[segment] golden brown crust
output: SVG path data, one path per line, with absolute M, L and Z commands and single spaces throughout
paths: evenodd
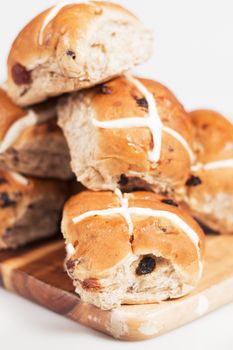
M 13 247 L 27 243 L 27 242 L 44 236 L 48 236 L 54 234 L 57 227 L 59 212 L 67 195 L 67 184 L 64 182 L 56 180 L 40 180 L 29 177 L 21 177 L 21 175 L 0 170 L 0 248 Z M 44 212 L 44 208 L 40 208 L 40 204 L 46 207 L 48 215 L 51 215 L 51 221 L 48 221 Z M 40 218 L 41 222 L 30 222 L 31 217 L 35 217 Z M 17 237 L 17 232 L 20 232 L 21 237 Z M 44 222 L 44 230 L 41 229 Z M 51 228 L 51 232 L 47 231 Z M 34 234 L 33 231 L 33 224 L 34 226 Z M 48 227 L 45 226 L 48 223 Z
M 61 103 L 59 109 L 59 124 L 63 129 L 71 151 L 72 164 L 73 170 L 86 187 L 96 190 L 105 189 L 113 189 L 119 185 L 124 190 L 124 184 L 118 183 L 122 174 L 127 179 L 126 189 L 135 187 L 130 185 L 130 179 L 138 178 L 145 181 L 143 188 L 151 188 L 158 192 L 172 191 L 176 187 L 183 186 L 188 177 L 191 163 L 189 154 L 183 145 L 173 136 L 164 131 L 162 137 L 162 146 L 160 158 L 157 165 L 150 161 L 149 154 L 153 147 L 153 141 L 150 129 L 146 127 L 117 128 L 100 128 L 92 123 L 93 118 L 99 121 L 108 121 L 136 117 L 145 117 L 149 114 L 145 97 L 131 81 L 123 76 L 78 94 L 73 94 Z M 182 106 L 169 89 L 157 82 L 145 79 L 138 79 L 150 93 L 152 93 L 156 101 L 159 116 L 165 126 L 177 132 L 187 143 L 192 150 L 192 132 L 189 117 Z M 78 136 L 74 136 L 72 125 L 80 122 L 80 131 L 82 127 L 81 119 L 83 112 L 90 125 L 88 130 L 92 136 L 92 141 L 95 145 L 94 149 L 87 153 L 83 160 L 77 158 Z M 89 173 L 94 167 L 97 173 L 104 178 L 102 188 Z M 112 187 L 108 187 L 107 180 L 111 178 Z M 89 154 L 93 154 L 93 158 L 89 159 Z M 82 113 L 78 114 L 81 109 Z
M 0 145 L 2 146 L 0 154 L 0 167 L 6 170 L 19 172 L 28 175 L 39 177 L 51 177 L 67 179 L 72 177 L 72 173 L 69 165 L 70 161 L 69 153 L 66 141 L 61 130 L 57 124 L 56 111 L 55 106 L 56 102 L 53 98 L 47 102 L 33 106 L 30 110 L 18 107 L 10 98 L 4 90 L 0 88 Z M 26 118 L 28 122 L 25 124 Z
M 190 113 L 191 120 L 194 127 L 194 134 L 196 146 L 197 162 L 203 163 L 214 162 L 219 160 L 223 160 L 233 158 L 233 124 L 222 115 L 220 113 L 210 110 L 196 110 Z
M 108 217 L 106 222 L 106 217 L 100 217 L 89 219 L 88 231 L 86 231 L 81 222 L 78 226 L 73 224 L 72 219 L 76 216 L 93 209 L 100 210 L 119 206 L 119 201 L 117 197 L 112 194 L 112 192 L 97 192 L 83 191 L 83 192 L 70 198 L 65 205 L 63 220 L 64 231 L 63 232 L 67 242 L 72 243 L 75 248 L 79 244 L 79 255 L 85 256 L 87 253 L 89 258 L 87 268 L 91 268 L 98 271 L 108 269 L 114 264 L 123 259 L 125 255 L 129 254 L 130 250 L 130 244 L 124 244 L 128 239 L 128 228 L 123 218 L 121 217 L 114 218 Z M 111 251 L 113 246 L 117 248 L 115 254 L 106 254 L 103 261 L 103 251 Z M 111 235 L 109 229 L 109 222 L 111 225 L 111 230 L 114 229 L 114 235 Z M 86 233 L 80 236 L 80 232 L 85 231 Z
M 33 140 L 38 139 L 40 139 L 42 143 L 41 144 L 41 150 L 44 150 L 43 144 L 43 140 L 49 136 L 54 139 L 58 138 L 59 139 L 63 137 L 62 131 L 61 130 L 57 125 L 56 119 L 55 118 L 53 119 L 43 123 L 32 126 L 30 126 L 23 130 L 19 137 L 17 139 L 14 144 L 14 148 L 16 149 L 20 149 L 24 144 L 28 144 L 33 143 Z
M 90 3 L 70 4 L 63 7 L 55 18 L 46 26 L 43 37 L 43 44 L 40 45 L 39 40 L 39 36 L 42 25 L 51 8 L 47 9 L 37 16 L 25 26 L 13 43 L 8 59 L 9 77 L 11 82 L 11 68 L 15 63 L 19 63 L 30 69 L 35 65 L 40 62 L 55 54 L 58 45 L 60 46 L 65 44 L 60 41 L 60 36 L 66 34 L 66 38 L 69 38 L 69 47 L 74 48 L 77 44 L 78 39 L 86 32 L 89 25 L 93 21 L 101 14 L 102 8 L 105 8 L 112 11 L 116 11 L 136 19 L 134 15 L 119 5 L 112 3 L 98 1 L 96 4 L 90 1 Z M 63 50 L 61 46 L 59 50 Z
M 94 51 L 99 48 L 103 62 L 108 49 L 112 49 L 110 45 L 106 50 L 100 38 L 92 38 L 96 41 L 92 44 L 90 38 L 93 32 L 96 32 L 101 26 L 112 22 L 114 26 L 118 22 L 118 27 L 123 26 L 131 25 L 138 29 L 138 41 L 141 34 L 146 36 L 145 41 L 149 43 L 141 44 L 141 52 L 138 50 L 139 56 L 135 58 L 135 62 L 127 62 L 128 66 L 131 67 L 145 60 L 149 54 L 151 38 L 151 36 L 141 25 L 138 19 L 132 14 L 119 5 L 106 2 L 84 1 L 84 3 L 72 4 L 68 4 L 63 6 L 50 21 L 46 22 L 52 11 L 57 9 L 54 7 L 50 8 L 37 16 L 19 33 L 12 46 L 8 59 L 8 87 L 11 95 L 20 105 L 27 105 L 44 100 L 50 96 L 60 95 L 65 92 L 74 91 L 93 85 L 121 73 L 128 68 L 126 64 L 119 66 L 118 71 L 107 72 L 95 81 L 91 75 L 95 76 L 95 73 L 90 74 L 87 65 L 87 59 L 84 65 L 85 56 L 90 54 L 88 46 L 89 42 Z M 34 85 L 34 80 L 39 79 L 37 74 L 41 75 L 40 83 L 43 84 L 44 93 L 40 91 L 38 84 Z M 111 43 L 114 43 L 114 27 Z M 101 65 L 100 70 L 104 71 L 105 66 Z M 48 84 L 46 79 L 51 80 L 52 84 Z M 59 81 L 61 86 L 55 86 Z M 101 53 L 101 44 L 103 48 Z M 108 61 L 104 64 L 108 65 Z M 142 47 L 145 46 L 144 51 Z
M 211 110 L 197 110 L 190 113 L 191 120 L 193 125 L 194 133 L 196 158 L 197 165 L 192 166 L 191 172 L 198 182 L 192 185 L 186 186 L 185 196 L 184 200 L 189 210 L 196 218 L 210 229 L 217 232 L 225 234 L 233 233 L 232 225 L 233 225 L 232 215 L 233 201 L 233 166 L 226 166 L 221 167 L 221 162 L 219 167 L 213 168 L 204 168 L 216 162 L 233 159 L 233 124 L 221 114 Z
M 133 192 L 135 193 L 130 193 L 125 196 L 128 197 L 130 207 L 141 207 L 143 208 L 148 207 L 155 210 L 161 210 L 168 211 L 177 215 L 193 229 L 197 234 L 199 236 L 201 257 L 204 258 L 204 243 L 205 239 L 202 231 L 200 227 L 192 217 L 185 211 L 175 202 L 161 195 L 157 195 L 149 192 Z M 149 227 L 151 225 L 148 225 L 148 229 L 153 231 L 153 227 Z M 155 246 L 156 244 L 156 238 L 155 240 Z M 143 224 L 142 227 L 143 230 Z M 149 231 L 148 234 L 149 236 Z M 182 247 L 182 242 L 181 245 Z
M 97 278 L 104 275 L 107 270 L 119 263 L 131 253 L 138 255 L 158 252 L 158 256 L 162 256 L 177 264 L 189 274 L 191 280 L 197 278 L 197 272 L 199 269 L 196 247 L 190 239 L 181 229 L 175 228 L 174 223 L 166 219 L 159 220 L 153 217 L 132 215 L 134 227 L 133 233 L 134 239 L 131 241 L 127 223 L 121 215 L 91 216 L 75 224 L 72 222 L 72 218 L 76 217 L 88 211 L 106 209 L 120 206 L 119 198 L 113 192 L 95 192 L 85 191 L 73 197 L 65 204 L 63 215 L 62 230 L 67 242 L 72 244 L 76 251 L 72 259 L 78 259 L 81 264 L 80 269 L 86 278 Z M 129 207 L 133 207 L 150 208 L 156 210 L 163 210 L 171 212 L 177 215 L 191 227 L 199 237 L 201 258 L 203 258 L 204 248 L 204 234 L 196 222 L 185 212 L 180 207 L 167 204 L 161 201 L 168 198 L 147 192 L 136 192 L 123 195 L 128 199 Z
M 118 158 L 119 156 L 126 164 L 130 158 L 131 165 L 130 170 L 135 171 L 153 171 L 151 163 L 148 158 L 148 152 L 152 149 L 153 142 L 149 128 L 133 128 L 129 129 L 99 129 L 100 154 L 98 158 L 107 158 L 111 156 Z M 127 118 L 129 117 L 146 116 L 148 112 L 147 108 L 141 107 L 140 102 L 144 97 L 133 84 L 124 77 L 120 77 L 104 85 L 112 92 L 106 95 L 98 93 L 98 87 L 94 88 L 95 94 L 92 100 L 93 107 L 96 118 L 101 121 Z M 181 134 L 191 146 L 192 145 L 191 130 L 191 126 L 188 119 L 188 116 L 182 106 L 169 89 L 157 82 L 146 79 L 138 79 L 153 95 L 156 101 L 159 115 L 164 125 L 173 129 Z M 164 132 L 163 137 L 162 153 L 160 160 L 160 166 L 156 169 L 155 173 L 161 173 L 168 177 L 174 173 L 174 166 L 176 168 L 179 180 L 185 179 L 189 162 L 189 157 L 183 146 L 172 137 Z M 112 140 L 107 144 L 106 139 Z
M 149 128 L 132 128 L 130 129 L 99 129 L 99 135 L 101 153 L 99 157 L 104 158 L 112 155 L 116 156 L 120 154 L 123 161 L 128 162 L 129 158 L 134 166 L 130 170 L 151 170 L 151 165 L 148 159 L 148 152 L 151 150 L 153 142 Z M 92 102 L 95 114 L 98 120 L 102 121 L 106 121 L 125 118 L 146 116 L 148 113 L 148 109 L 140 106 L 140 101 L 143 97 L 134 85 L 125 78 L 121 77 L 108 82 L 105 86 L 113 92 L 106 95 L 98 93 L 98 87 L 93 89 L 95 92 Z M 159 115 L 164 125 L 169 127 L 180 133 L 187 141 L 192 146 L 191 129 L 187 114 L 181 105 L 169 89 L 157 82 L 145 79 L 139 79 L 143 84 L 153 95 L 157 103 Z M 160 163 L 169 163 L 172 165 L 166 167 L 165 175 L 168 170 L 171 176 L 173 172 L 173 161 L 178 161 L 176 154 L 183 158 L 183 169 L 185 169 L 189 163 L 189 158 L 187 153 L 182 146 L 171 136 L 163 132 L 163 148 Z M 177 149 L 169 152 L 169 145 L 171 149 L 175 148 Z M 112 140 L 107 144 L 106 139 Z M 164 168 L 157 170 L 163 172 Z
M 12 125 L 18 120 L 26 116 L 29 112 L 29 110 L 20 107 L 12 101 L 12 100 L 7 94 L 7 92 L 0 88 L 0 141 L 2 141 L 7 132 Z M 40 125 L 35 124 L 35 125 L 26 128 L 18 137 L 17 141 L 21 141 L 20 139 L 25 137 L 29 137 L 33 136 L 32 134 L 33 128 L 38 129 L 38 133 L 43 134 L 47 134 L 50 128 L 54 133 L 55 131 L 60 134 L 63 134 L 57 125 L 56 127 L 56 121 L 52 120 L 47 126 L 45 122 Z M 52 108 L 54 111 L 54 120 L 56 115 L 55 104 L 55 100 L 52 100 L 42 104 L 35 105 L 32 110 L 34 111 L 38 118 L 38 122 L 40 122 L 41 115 L 48 112 L 51 108 L 51 116 L 52 114 Z M 37 130 L 34 131 L 37 133 Z

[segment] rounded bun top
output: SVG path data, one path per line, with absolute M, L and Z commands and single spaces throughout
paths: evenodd
M 95 112 L 95 114 L 99 121 L 109 121 L 117 119 L 121 119 L 123 122 L 125 118 L 141 117 L 145 117 L 149 114 L 154 114 L 154 107 L 157 111 L 160 119 L 164 125 L 178 132 L 187 141 L 191 149 L 192 144 L 191 131 L 191 125 L 187 114 L 183 107 L 171 91 L 166 87 L 160 83 L 153 80 L 139 78 L 133 77 L 129 75 L 125 75 L 98 86 L 90 90 L 90 94 L 94 93 L 91 102 Z M 156 140 L 148 140 L 145 146 L 150 147 L 151 144 L 156 143 Z M 154 97 L 154 101 L 150 101 L 150 97 Z M 151 94 L 146 96 L 145 93 Z M 121 128 L 125 128 L 123 124 Z M 152 104 L 156 106 L 151 107 Z
M 21 105 L 28 105 L 42 101 L 51 96 L 56 96 L 66 92 L 79 90 L 120 74 L 124 71 L 131 68 L 147 59 L 150 54 L 152 38 L 151 34 L 134 15 L 119 5 L 107 2 L 91 1 L 76 2 L 71 0 L 50 8 L 37 16 L 19 33 L 12 46 L 8 59 L 8 85 L 10 95 Z
M 71 244 L 74 250 L 72 259 L 77 258 L 80 262 L 79 271 L 86 276 L 103 274 L 114 265 L 129 257 L 129 253 L 135 255 L 152 254 L 172 260 L 176 264 L 180 265 L 183 269 L 192 270 L 193 275 L 197 276 L 200 272 L 200 263 L 203 257 L 204 241 L 204 235 L 197 223 L 172 200 L 149 192 L 137 192 L 121 194 L 121 192 L 97 192 L 85 191 L 75 196 L 71 197 L 65 205 L 62 224 L 62 229 L 67 245 Z M 193 236 L 189 233 L 191 229 Z
M 113 13 L 118 20 L 126 20 L 137 21 L 136 17 L 131 13 L 119 5 L 113 3 L 98 1 L 84 1 L 77 3 L 74 1 L 65 1 L 57 5 L 46 10 L 37 16 L 24 27 L 15 40 L 13 44 L 9 55 L 8 64 L 11 69 L 13 64 L 18 63 L 26 67 L 30 70 L 54 54 L 61 55 L 62 51 L 67 49 L 67 45 L 71 49 L 76 47 L 78 40 L 82 38 L 84 33 L 88 32 L 90 23 L 96 20 L 104 13 L 107 16 Z M 63 40 L 60 39 L 62 35 Z M 25 75 L 24 79 L 27 80 Z
M 195 110 L 190 113 L 192 123 L 194 127 L 195 139 L 195 145 L 197 157 L 197 162 L 204 163 L 215 162 L 219 160 L 224 160 L 228 159 L 233 158 L 233 124 L 221 114 L 212 110 L 206 110 Z
M 79 126 L 81 134 L 84 127 L 82 121 L 84 116 L 91 135 L 96 135 L 91 137 L 89 145 L 93 150 L 87 152 L 86 157 L 80 156 L 80 159 L 84 158 L 83 163 L 89 164 L 92 169 L 96 166 L 97 172 L 106 180 L 102 187 L 88 180 L 83 182 L 85 186 L 94 189 L 114 189 L 115 183 L 113 187 L 107 187 L 107 182 L 110 177 L 114 181 L 119 181 L 121 174 L 128 178 L 137 178 L 145 180 L 148 184 L 147 189 L 151 186 L 156 190 L 160 187 L 169 191 L 173 188 L 182 186 L 188 178 L 190 166 L 193 161 L 192 142 L 192 130 L 189 116 L 171 91 L 161 84 L 153 80 L 137 78 L 127 74 L 90 89 L 70 95 L 63 100 L 58 107 L 59 123 L 63 129 L 71 150 L 72 165 L 73 170 L 81 181 L 86 180 L 80 171 L 81 165 L 75 162 L 77 153 L 78 137 L 78 131 L 76 138 L 73 132 L 74 123 Z M 89 160 L 90 155 L 95 158 Z

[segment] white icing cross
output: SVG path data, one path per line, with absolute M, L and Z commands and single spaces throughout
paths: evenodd
M 191 168 L 192 171 L 197 172 L 203 169 L 209 171 L 207 170 L 212 170 L 228 168 L 233 168 L 233 158 L 229 158 L 231 159 L 220 160 L 207 163 L 200 163 L 194 164 Z M 222 114 L 220 115 L 231 123 L 233 123 L 233 114 L 232 117 L 224 117 L 224 115 Z
M 115 192 L 121 203 L 121 207 L 112 208 L 99 210 L 94 210 L 88 211 L 72 219 L 73 223 L 76 224 L 87 218 L 97 216 L 122 215 L 127 223 L 130 236 L 132 236 L 134 228 L 132 218 L 131 220 L 131 215 L 146 216 L 167 219 L 173 223 L 178 227 L 186 234 L 196 247 L 198 259 L 200 274 L 202 273 L 202 267 L 200 251 L 199 242 L 199 237 L 197 233 L 184 221 L 177 215 L 171 212 L 163 210 L 155 210 L 150 208 L 132 207 L 128 207 L 128 199 L 123 197 L 121 192 L 118 188 Z
M 75 249 L 72 243 L 68 243 L 66 246 L 66 252 L 68 256 L 72 256 L 75 252 Z
M 202 170 L 200 169 L 208 170 L 212 170 L 228 168 L 233 168 L 233 158 L 231 159 L 221 160 L 213 162 L 210 162 L 205 164 L 199 163 L 191 167 L 192 171 L 196 172 Z
M 48 108 L 47 110 L 40 112 L 36 113 L 32 110 L 28 110 L 27 114 L 14 122 L 9 128 L 6 133 L 3 139 L 0 143 L 0 153 L 2 153 L 6 151 L 17 139 L 24 130 L 29 127 L 38 124 L 42 123 L 55 117 L 55 108 Z
M 121 214 L 124 218 L 128 226 L 128 228 L 130 236 L 132 236 L 134 228 L 133 229 L 133 224 L 128 208 L 129 210 L 128 203 L 128 199 L 123 197 L 123 196 L 122 192 L 118 189 L 117 190 L 116 188 L 115 193 L 119 199 L 121 204 L 121 208 L 122 210 Z
M 43 41 L 44 31 L 46 27 L 58 14 L 62 8 L 68 5 L 76 4 L 80 4 L 84 3 L 89 2 L 88 0 L 78 1 L 73 0 L 69 1 L 70 0 L 66 0 L 62 1 L 51 9 L 48 13 L 43 22 L 39 33 L 39 45 L 43 45 Z
M 29 182 L 29 180 L 27 178 L 20 174 L 16 172 L 10 171 L 8 172 L 11 177 L 17 182 L 25 186 L 27 186 Z
M 162 141 L 162 135 L 163 131 L 169 134 L 178 140 L 183 146 L 186 150 L 189 156 L 192 164 L 194 162 L 195 158 L 193 153 L 187 141 L 176 131 L 168 127 L 164 126 L 159 116 L 155 99 L 152 93 L 150 93 L 142 83 L 138 80 L 127 74 L 125 74 L 126 79 L 133 83 L 136 87 L 142 94 L 145 98 L 148 104 L 148 115 L 144 117 L 135 117 L 111 120 L 112 121 L 99 121 L 95 119 L 91 120 L 96 127 L 103 128 L 120 128 L 143 127 L 148 127 L 151 131 L 153 142 L 153 149 L 149 153 L 149 161 L 157 163 L 159 160 L 161 155 Z
M 10 127 L 6 133 L 4 137 L 4 138 L 0 144 L 0 153 L 2 153 L 6 151 L 16 140 L 23 131 L 26 128 L 35 125 L 37 122 L 37 117 L 35 113 L 31 110 L 25 116 L 15 121 Z

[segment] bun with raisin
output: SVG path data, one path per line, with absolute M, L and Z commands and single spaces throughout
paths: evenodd
M 172 200 L 150 192 L 133 192 L 124 195 L 117 189 L 116 192 L 95 192 L 85 191 L 75 196 L 71 197 L 65 205 L 62 222 L 62 231 L 66 242 L 67 256 L 65 267 L 83 301 L 93 304 L 103 309 L 111 309 L 122 304 L 140 304 L 157 302 L 171 298 L 177 298 L 186 294 L 193 290 L 201 277 L 204 246 L 204 235 L 198 224 Z
M 10 95 L 17 104 L 25 106 L 40 102 L 52 96 L 56 96 L 68 92 L 75 91 L 98 84 L 122 73 L 145 61 L 151 55 L 152 41 L 152 35 L 133 14 L 116 4 L 99 1 L 85 1 L 77 3 L 76 1 L 66 1 L 45 11 L 33 19 L 19 34 L 12 46 L 8 59 L 8 87 Z
M 140 79 L 125 75 L 109 82 L 79 93 L 75 93 L 62 99 L 58 106 L 59 124 L 63 130 L 71 153 L 71 166 L 79 181 L 88 188 L 94 190 L 113 190 L 117 188 L 128 191 L 135 188 L 150 189 L 156 192 L 171 193 L 177 188 L 184 185 L 188 177 L 190 166 L 193 160 L 191 123 L 186 112 L 172 93 L 164 86 L 152 80 Z
M 230 120 L 228 120 L 222 115 L 216 112 L 209 110 L 197 110 L 190 113 L 190 117 L 193 125 L 195 136 L 195 150 L 197 158 L 196 162 L 191 169 L 191 175 L 189 179 L 186 183 L 185 199 L 184 200 L 191 214 L 197 218 L 202 223 L 213 231 L 220 233 L 231 234 L 233 233 L 233 175 L 233 126 Z

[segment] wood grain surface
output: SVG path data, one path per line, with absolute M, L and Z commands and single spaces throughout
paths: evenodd
M 15 251 L 0 251 L 0 283 L 3 287 L 68 318 L 92 328 L 108 334 L 116 338 L 127 340 L 140 340 L 156 336 L 187 323 L 233 300 L 233 236 L 208 236 L 206 258 L 203 278 L 197 289 L 190 295 L 179 299 L 156 304 L 132 306 L 125 306 L 109 311 L 103 311 L 91 305 L 83 303 L 73 291 L 72 283 L 63 270 L 63 262 L 65 254 L 63 240 L 55 239 L 34 244 L 26 248 L 22 248 Z

